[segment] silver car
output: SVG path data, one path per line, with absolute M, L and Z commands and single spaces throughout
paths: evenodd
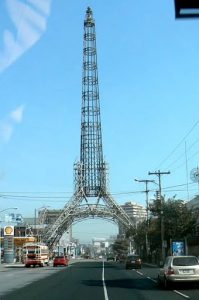
M 195 256 L 168 256 L 165 261 L 164 266 L 159 270 L 158 279 L 158 283 L 163 285 L 166 289 L 167 288 L 173 283 L 182 282 L 199 282 L 199 261 L 197 257 Z

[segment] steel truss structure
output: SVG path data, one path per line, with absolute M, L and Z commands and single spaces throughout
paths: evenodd
M 84 23 L 83 58 L 82 98 L 81 123 L 81 142 L 80 161 L 74 164 L 74 193 L 71 199 L 65 206 L 62 212 L 53 225 L 49 228 L 44 237 L 44 241 L 51 245 L 57 242 L 68 228 L 73 224 L 82 220 L 92 218 L 100 218 L 111 221 L 125 228 L 129 228 L 132 225 L 131 220 L 122 208 L 118 205 L 109 192 L 107 186 L 107 172 L 108 168 L 106 163 L 103 158 L 100 108 L 98 78 L 96 41 L 95 22 L 91 8 L 87 7 L 86 16 Z

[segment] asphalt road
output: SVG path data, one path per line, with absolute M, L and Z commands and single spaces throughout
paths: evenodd
M 125 270 L 124 265 L 114 262 L 92 261 L 87 261 L 79 261 L 72 264 L 68 267 L 54 268 L 53 267 L 24 269 L 16 269 L 3 274 L 5 279 L 3 283 L 2 271 L 0 275 L 0 300 L 7 300 L 55 300 L 105 300 L 168 300 L 199 299 L 199 286 L 181 286 L 175 287 L 175 290 L 165 290 L 158 287 L 156 282 L 157 274 L 157 268 L 144 267 L 140 270 Z M 2 285 L 9 281 L 8 286 L 13 288 L 2 289 Z

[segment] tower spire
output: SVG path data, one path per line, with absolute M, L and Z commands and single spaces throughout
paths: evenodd
M 95 23 L 92 11 L 90 7 L 88 7 L 86 13 L 86 18 L 84 22 L 83 51 L 83 67 L 82 90 L 82 106 L 81 129 L 81 144 L 80 161 L 82 168 L 83 189 L 86 196 L 98 196 L 102 188 L 102 184 L 104 183 L 105 177 L 103 157 L 101 125 L 100 114 L 99 90 L 98 81 L 97 56 L 96 42 Z

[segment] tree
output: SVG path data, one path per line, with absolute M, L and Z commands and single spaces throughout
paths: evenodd
M 167 247 L 166 252 L 168 252 L 170 247 L 170 241 L 176 239 L 183 239 L 189 235 L 193 235 L 196 233 L 197 223 L 197 218 L 198 212 L 188 209 L 186 203 L 182 200 L 176 200 L 174 196 L 166 201 L 164 198 L 155 200 L 150 206 L 150 210 L 152 215 L 152 220 L 151 225 L 149 229 L 151 233 L 148 237 L 152 238 L 152 236 L 157 235 L 155 240 L 160 242 L 159 247 L 161 250 L 161 244 L 160 221 L 163 216 L 164 228 L 164 238 L 167 242 Z M 152 245 L 154 241 L 151 240 Z M 151 228 L 153 224 L 153 229 Z M 159 234 L 159 239 L 157 238 Z
M 112 248 L 114 252 L 117 256 L 122 257 L 126 256 L 128 252 L 128 247 L 129 245 L 127 240 L 125 239 L 117 239 L 114 243 L 112 247 Z
M 162 249 L 161 244 L 161 221 L 163 216 L 164 232 L 164 239 L 167 243 L 166 253 L 169 253 L 171 240 L 178 240 L 186 238 L 184 237 L 195 235 L 197 231 L 197 227 L 198 211 L 188 209 L 186 203 L 182 200 L 176 200 L 175 197 L 171 198 L 166 201 L 164 197 L 160 199 L 156 199 L 149 205 L 149 209 L 152 216 L 149 219 L 148 226 L 146 226 L 146 221 L 138 224 L 127 232 L 127 237 L 132 237 L 134 241 L 135 247 L 137 252 L 144 258 L 146 257 L 146 231 L 147 229 L 147 234 L 149 249 L 149 253 L 151 257 L 154 261 L 159 262 Z

